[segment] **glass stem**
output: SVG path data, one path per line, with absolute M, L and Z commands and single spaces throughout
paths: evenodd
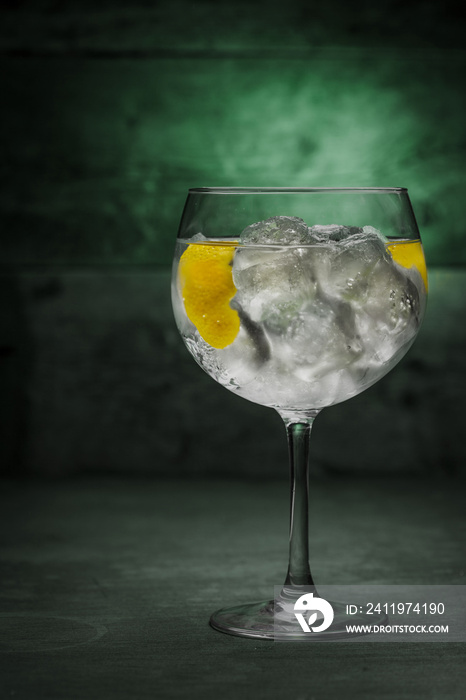
M 290 462 L 291 480 L 290 531 L 289 558 L 289 566 L 284 586 L 314 586 L 309 564 L 309 523 L 308 518 L 309 496 L 309 448 L 311 428 L 318 411 L 312 411 L 303 415 L 295 416 L 288 413 L 281 413 L 287 432 Z

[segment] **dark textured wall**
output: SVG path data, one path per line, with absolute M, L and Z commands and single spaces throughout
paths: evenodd
M 409 189 L 424 240 L 433 282 L 426 326 L 410 356 L 388 378 L 362 396 L 319 416 L 314 437 L 315 460 L 321 468 L 455 473 L 464 465 L 464 446 L 459 438 L 464 380 L 464 278 L 461 266 L 466 264 L 463 217 L 466 141 L 464 20 L 456 3 L 352 3 L 240 2 L 103 3 L 26 1 L 2 4 L 0 30 L 1 246 L 2 277 L 0 281 L 1 469 L 8 472 L 129 471 L 160 474 L 234 473 L 279 474 L 287 450 L 275 440 L 279 417 L 229 395 L 202 374 L 182 347 L 170 316 L 167 270 L 187 187 L 208 185 L 367 186 L 405 186 Z
M 1 112 L 2 160 L 3 260 L 12 262 L 129 263 L 169 264 L 173 241 L 187 187 L 209 185 L 408 186 L 422 231 L 430 265 L 466 263 L 466 248 L 462 243 L 462 194 L 465 188 L 466 110 L 464 26 L 457 3 L 351 2 L 218 2 L 177 0 L 167 3 L 24 1 L 3 9 L 0 30 L 0 91 L 5 98 Z
M 277 413 L 234 396 L 209 378 L 194 362 L 178 336 L 171 314 L 169 295 L 169 272 L 114 270 L 104 274 L 93 270 L 57 271 L 25 271 L 3 279 L 3 296 L 10 300 L 3 331 L 3 348 L 11 348 L 1 359 L 3 374 L 2 419 L 0 423 L 0 460 L 12 471 L 53 474 L 85 472 L 197 476 L 288 477 L 285 432 Z M 430 277 L 431 298 L 426 319 L 411 353 L 387 376 L 358 397 L 323 411 L 314 424 L 312 447 L 313 471 L 453 475 L 464 472 L 466 442 L 462 439 L 466 360 L 464 352 L 466 333 L 464 319 L 466 276 L 461 270 L 435 270 Z

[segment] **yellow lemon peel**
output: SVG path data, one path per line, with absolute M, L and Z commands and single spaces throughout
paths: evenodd
M 420 241 L 405 241 L 388 245 L 387 247 L 391 254 L 394 261 L 400 265 L 408 269 L 415 267 L 419 272 L 423 280 L 426 290 L 428 289 L 427 271 L 422 246 Z
M 239 331 L 240 323 L 238 312 L 230 307 L 229 303 L 237 291 L 233 281 L 232 272 L 232 262 L 235 250 L 234 243 L 227 245 L 212 245 L 202 244 L 190 244 L 180 259 L 179 274 L 182 295 L 186 313 L 191 322 L 195 325 L 201 336 L 209 345 L 217 349 L 223 349 L 234 341 Z

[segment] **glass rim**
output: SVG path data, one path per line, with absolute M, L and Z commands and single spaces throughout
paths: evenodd
M 278 194 L 293 193 L 297 194 L 302 193 L 320 193 L 324 194 L 333 193 L 370 193 L 376 194 L 395 193 L 407 193 L 407 188 L 403 187 L 197 187 L 195 188 L 189 188 L 188 192 L 194 194 Z

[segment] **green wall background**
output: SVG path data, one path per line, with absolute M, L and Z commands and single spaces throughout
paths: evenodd
M 169 297 L 169 270 L 178 224 L 189 186 L 408 186 L 424 241 L 431 274 L 429 306 L 425 324 L 410 354 L 390 375 L 362 395 L 319 416 L 313 438 L 312 455 L 314 471 L 453 475 L 464 471 L 466 455 L 462 432 L 466 369 L 464 200 L 466 147 L 465 22 L 457 2 L 313 2 L 173 0 L 169 2 L 66 2 L 59 0 L 4 1 L 0 11 L 0 268 L 0 471 L 7 474 L 136 473 L 163 475 L 287 476 L 285 440 L 277 414 L 241 400 L 215 384 L 193 363 L 174 328 Z
M 465 189 L 466 108 L 464 22 L 455 3 L 350 2 L 217 2 L 177 0 L 167 3 L 54 2 L 6 3 L 0 30 L 0 90 L 5 99 L 0 118 L 3 151 L 1 197 L 4 263 L 139 264 L 169 265 L 180 215 L 188 187 L 217 185 L 322 186 L 405 186 L 409 189 L 431 266 L 465 264 L 466 248 L 463 242 L 463 193 Z

